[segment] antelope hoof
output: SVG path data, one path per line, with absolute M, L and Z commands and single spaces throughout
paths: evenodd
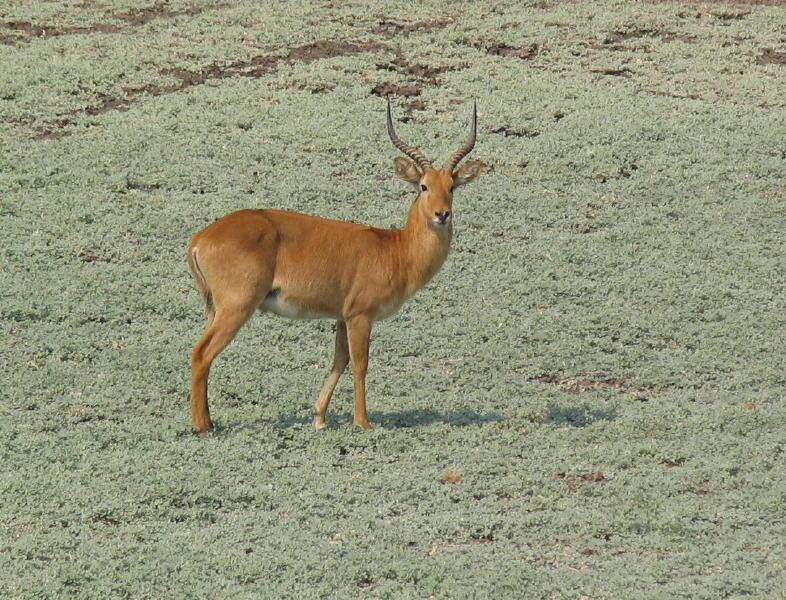
M 214 428 L 212 421 L 209 421 L 203 426 L 192 425 L 191 432 L 192 434 L 197 435 L 201 437 L 206 437 L 210 431 Z
M 365 420 L 355 420 L 353 421 L 353 425 L 360 428 L 364 430 L 369 430 L 373 429 L 372 425 L 368 422 L 370 421 L 363 419 Z
M 314 428 L 318 431 L 326 428 L 327 424 L 324 417 L 316 416 L 315 415 L 313 423 Z

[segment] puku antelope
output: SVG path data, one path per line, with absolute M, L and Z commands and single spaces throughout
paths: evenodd
M 230 213 L 192 236 L 187 255 L 188 265 L 207 306 L 207 326 L 191 353 L 192 384 L 191 391 L 192 432 L 201 434 L 212 428 L 207 397 L 208 374 L 213 360 L 229 343 L 256 309 L 295 319 L 324 318 L 336 319 L 334 362 L 315 403 L 314 427 L 320 429 L 326 426 L 326 412 L 339 377 L 351 360 L 354 380 L 353 424 L 364 429 L 371 429 L 367 414 L 365 385 L 372 323 L 395 314 L 402 304 L 434 276 L 447 258 L 452 235 L 452 196 L 455 189 L 472 181 L 482 172 L 483 163 L 471 160 L 455 171 L 457 164 L 475 147 L 477 111 L 473 105 L 469 138 L 440 169 L 435 169 L 423 153 L 401 141 L 394 130 L 389 100 L 387 107 L 387 131 L 394 146 L 411 159 L 394 158 L 395 175 L 414 186 L 418 194 L 410 208 L 404 228 L 389 230 L 280 210 L 248 209 Z

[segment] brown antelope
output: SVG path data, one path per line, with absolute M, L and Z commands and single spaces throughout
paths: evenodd
M 394 158 L 395 175 L 416 187 L 418 194 L 410 208 L 404 228 L 389 230 L 280 210 L 249 209 L 231 213 L 193 235 L 186 255 L 189 267 L 207 306 L 207 326 L 191 353 L 192 382 L 191 393 L 192 431 L 201 434 L 212 428 L 207 399 L 207 381 L 211 364 L 256 309 L 295 319 L 326 318 L 337 320 L 333 366 L 316 400 L 314 427 L 324 429 L 326 412 L 337 381 L 351 360 L 354 380 L 353 424 L 367 430 L 371 428 L 367 415 L 365 386 L 371 329 L 374 322 L 392 316 L 402 304 L 435 275 L 447 257 L 452 235 L 452 191 L 472 181 L 483 171 L 483 163 L 471 160 L 455 171 L 457 165 L 473 148 L 476 137 L 476 109 L 473 105 L 469 139 L 438 171 L 417 148 L 404 144 L 395 133 L 388 100 L 387 127 L 392 144 L 411 159 Z

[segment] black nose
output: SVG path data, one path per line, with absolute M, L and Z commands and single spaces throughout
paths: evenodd
M 451 212 L 447 211 L 437 211 L 436 210 L 435 215 L 437 218 L 441 223 L 445 223 L 449 217 Z

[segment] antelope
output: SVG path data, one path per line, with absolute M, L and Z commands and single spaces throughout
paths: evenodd
M 406 300 L 433 278 L 447 258 L 452 236 L 452 191 L 474 180 L 485 168 L 481 161 L 469 161 L 456 171 L 457 164 L 475 147 L 477 112 L 473 104 L 468 141 L 450 156 L 442 168 L 437 170 L 420 150 L 401 141 L 394 130 L 389 99 L 387 106 L 387 131 L 394 146 L 410 159 L 398 157 L 393 160 L 396 177 L 414 186 L 418 194 L 409 210 L 404 229 L 385 229 L 282 210 L 252 209 L 236 211 L 208 225 L 192 237 L 187 252 L 187 263 L 208 310 L 205 331 L 191 351 L 191 431 L 202 435 L 212 428 L 207 396 L 208 377 L 212 362 L 256 310 L 294 319 L 335 319 L 336 323 L 333 365 L 316 399 L 313 424 L 317 430 L 326 427 L 326 411 L 339 378 L 351 360 L 354 383 L 353 425 L 371 430 L 366 410 L 365 376 L 367 372 L 370 335 L 374 322 L 394 315 Z

